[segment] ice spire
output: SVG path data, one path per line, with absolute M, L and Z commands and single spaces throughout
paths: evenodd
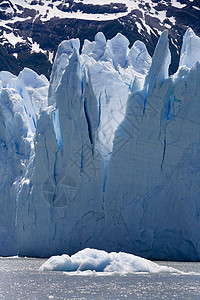
M 180 67 L 185 66 L 189 68 L 190 68 L 194 65 L 196 61 L 200 61 L 200 50 L 199 52 L 200 46 L 200 38 L 195 35 L 194 31 L 190 28 L 188 28 L 183 38 L 183 43 L 181 51 L 180 59 L 180 63 L 179 65 Z

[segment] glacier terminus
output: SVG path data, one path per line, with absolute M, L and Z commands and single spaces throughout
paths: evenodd
M 189 28 L 184 35 L 179 67 L 176 73 L 169 76 L 169 67 L 171 60 L 167 30 L 162 33 L 152 58 L 148 53 L 144 43 L 138 40 L 130 48 L 128 39 L 120 33 L 108 41 L 102 32 L 97 33 L 94 41 L 85 40 L 82 50 L 78 39 L 65 40 L 59 45 L 53 66 L 50 81 L 26 67 L 17 77 L 6 71 L 0 72 L 0 197 L 1 204 L 0 217 L 0 256 L 15 255 L 45 257 L 65 253 L 72 254 L 85 248 L 94 248 L 109 251 L 124 251 L 150 259 L 163 260 L 182 260 L 196 261 L 200 259 L 200 38 Z

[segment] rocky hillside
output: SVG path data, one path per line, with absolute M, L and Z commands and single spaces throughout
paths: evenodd
M 17 75 L 25 66 L 31 68 L 40 74 L 44 74 L 49 78 L 51 70 L 52 62 L 58 46 L 61 41 L 74 37 L 78 37 L 82 45 L 85 38 L 93 40 L 95 35 L 98 31 L 102 31 L 108 40 L 120 32 L 128 38 L 131 44 L 138 39 L 144 41 L 151 56 L 152 55 L 159 36 L 164 29 L 168 29 L 172 56 L 172 63 L 169 70 L 173 73 L 176 69 L 178 65 L 180 48 L 182 41 L 182 37 L 187 28 L 191 27 L 197 35 L 200 35 L 200 25 L 199 21 L 200 13 L 200 0 L 191 1 L 185 0 L 149 0 L 145 1 L 139 0 L 97 0 L 13 0 L 0 0 L 0 70 L 7 70 Z

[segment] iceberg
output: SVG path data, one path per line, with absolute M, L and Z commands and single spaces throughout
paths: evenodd
M 63 41 L 58 48 L 51 74 L 50 82 L 44 77 L 26 68 L 17 77 L 5 71 L 0 72 L 0 179 L 0 196 L 2 208 L 0 215 L 0 255 L 13 255 L 47 257 L 64 253 L 73 254 L 84 248 L 102 248 L 107 251 L 120 251 L 127 252 L 150 259 L 175 260 L 200 260 L 200 204 L 199 200 L 200 172 L 199 164 L 200 148 L 199 124 L 200 107 L 199 103 L 200 93 L 199 82 L 200 78 L 199 45 L 200 38 L 189 28 L 184 36 L 179 68 L 177 72 L 169 77 L 168 71 L 171 60 L 167 30 L 162 33 L 152 59 L 149 55 L 145 46 L 141 41 L 136 41 L 130 49 L 128 39 L 120 34 L 108 41 L 100 31 L 93 42 L 85 40 L 81 52 L 79 39 Z
M 161 273 L 172 273 L 183 274 L 180 271 L 171 267 L 161 266 L 155 263 L 143 258 L 130 254 L 121 252 L 117 253 L 115 252 L 107 253 L 106 251 L 94 249 L 87 248 L 71 256 L 64 254 L 60 256 L 53 256 L 46 261 L 39 269 L 41 271 L 60 271 L 69 272 L 78 275 L 84 275 L 86 271 L 94 271 L 91 273 L 87 272 L 87 274 L 98 274 L 102 273 L 106 275 L 118 274 L 121 275 L 131 274 L 141 272 L 154 273 L 152 274 Z

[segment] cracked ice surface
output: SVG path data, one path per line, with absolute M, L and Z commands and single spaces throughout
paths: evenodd
M 199 50 L 199 38 L 189 29 L 184 36 L 179 71 L 169 78 L 168 70 L 171 59 L 166 30 L 161 36 L 152 59 L 147 52 L 145 45 L 137 40 L 130 49 L 128 40 L 120 34 L 110 40 L 106 40 L 103 33 L 98 33 L 93 42 L 85 40 L 81 55 L 79 52 L 80 44 L 78 39 L 62 42 L 58 49 L 49 84 L 44 76 L 40 76 L 28 69 L 23 70 L 18 77 L 6 72 L 0 72 L 1 99 L 0 103 L 1 181 L 0 191 L 3 210 L 0 214 L 0 234 L 1 240 L 0 255 L 14 255 L 46 256 L 63 253 L 71 254 L 85 247 L 102 248 L 109 251 L 126 251 L 149 258 L 164 259 L 196 260 L 200 258 L 199 218 L 200 205 L 198 200 L 200 181 L 198 160 L 200 147 L 199 124 L 200 107 L 199 102 L 200 94 L 199 83 L 200 77 Z

